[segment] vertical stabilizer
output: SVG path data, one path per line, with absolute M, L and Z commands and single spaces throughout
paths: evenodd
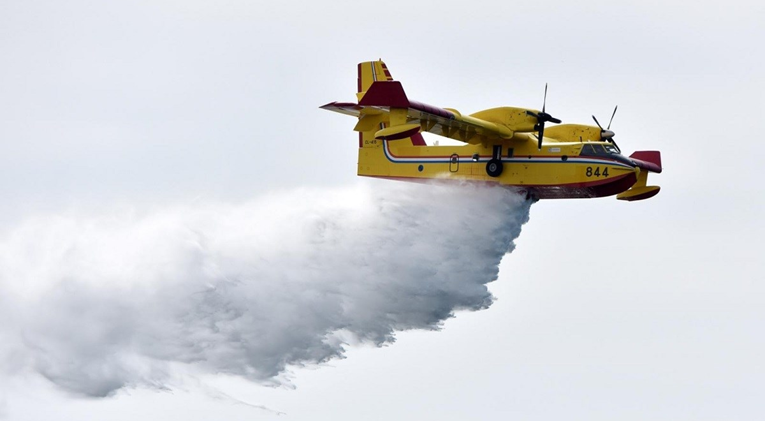
M 393 79 L 386 65 L 382 60 L 378 60 L 378 61 L 364 62 L 358 64 L 358 68 L 357 99 L 360 100 L 364 93 L 369 89 L 373 82 L 378 81 L 392 81 Z

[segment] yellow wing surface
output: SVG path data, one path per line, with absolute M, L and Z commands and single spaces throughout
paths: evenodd
M 527 111 L 537 111 L 532 109 L 509 107 L 502 107 L 485 110 L 471 115 L 463 115 L 455 109 L 437 107 L 408 98 L 400 82 L 394 81 L 386 65 L 381 61 L 359 63 L 358 94 L 358 103 L 333 102 L 325 105 L 320 108 L 354 116 L 360 119 L 354 130 L 364 132 L 376 127 L 380 128 L 377 138 L 385 138 L 391 140 L 411 136 L 415 124 L 420 126 L 420 130 L 471 144 L 478 144 L 497 139 L 510 139 L 518 132 L 531 132 L 535 130 L 536 118 L 528 115 Z

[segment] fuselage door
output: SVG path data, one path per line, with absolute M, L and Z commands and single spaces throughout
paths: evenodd
M 450 172 L 457 172 L 459 169 L 459 155 L 457 154 L 452 154 L 450 158 L 449 165 Z

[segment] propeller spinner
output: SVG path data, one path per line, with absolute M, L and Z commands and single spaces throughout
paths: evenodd
M 541 150 L 544 132 L 544 126 L 546 122 L 550 122 L 558 124 L 561 123 L 561 120 L 553 117 L 549 114 L 545 112 L 546 106 L 547 85 L 546 83 L 543 103 L 543 107 L 541 113 L 536 113 L 527 110 L 526 113 L 527 115 L 535 117 L 537 119 L 537 123 L 534 128 L 534 129 L 538 131 L 538 149 Z

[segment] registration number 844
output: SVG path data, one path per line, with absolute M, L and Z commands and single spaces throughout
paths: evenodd
M 599 177 L 604 176 L 602 177 L 607 177 L 609 176 L 608 171 L 608 167 L 604 167 L 602 171 L 600 167 L 587 167 L 585 173 L 587 177 Z

